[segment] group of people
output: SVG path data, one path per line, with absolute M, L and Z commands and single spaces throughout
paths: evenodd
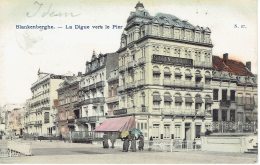
M 136 150 L 136 140 L 140 140 L 138 142 L 138 149 L 141 151 L 143 151 L 144 147 L 144 139 L 143 135 L 141 135 L 137 138 L 133 135 L 129 135 L 126 137 L 121 139 L 124 141 L 123 144 L 123 152 L 128 152 L 129 148 L 129 145 L 132 152 L 136 152 L 137 148 Z M 130 145 L 131 143 L 131 147 Z
M 137 148 L 136 147 L 137 139 L 138 141 L 138 150 L 143 151 L 144 149 L 144 139 L 143 135 L 138 136 L 138 138 L 137 138 L 133 135 L 129 134 L 131 135 L 129 135 L 125 137 L 120 139 L 123 141 L 123 152 L 128 152 L 129 148 L 129 145 L 132 152 L 136 152 Z M 106 133 L 103 137 L 103 148 L 109 148 L 109 138 L 111 142 L 111 148 L 114 148 L 114 144 L 117 138 L 115 134 L 113 137 L 113 135 L 109 137 Z

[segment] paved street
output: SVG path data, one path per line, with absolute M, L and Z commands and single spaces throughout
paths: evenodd
M 142 164 L 153 163 L 157 164 L 172 163 L 205 163 L 209 164 L 222 163 L 256 163 L 257 155 L 234 153 L 222 153 L 194 151 L 184 152 L 186 151 L 178 152 L 151 152 L 147 151 L 141 152 L 130 152 L 126 153 L 121 151 L 121 148 L 118 147 L 114 149 L 103 149 L 101 146 L 89 144 L 81 144 L 58 142 L 41 142 L 32 142 L 32 151 L 34 156 L 21 157 L 5 158 L 0 158 L 0 163 L 21 163 L 25 164 L 30 163 L 44 163 L 42 164 L 51 163 L 81 163 L 85 164 L 90 163 L 105 163 L 128 164 L 137 163 Z

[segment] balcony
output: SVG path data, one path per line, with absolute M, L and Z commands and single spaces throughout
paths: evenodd
M 34 126 L 38 126 L 42 125 L 42 121 L 36 121 L 34 125 Z
M 176 87 L 187 88 L 202 89 L 204 87 L 204 83 L 201 82 L 197 83 L 192 81 L 174 81 L 166 79 L 163 80 L 163 85 L 165 86 Z
M 91 84 L 93 85 L 89 85 L 89 90 L 97 89 L 96 88 L 96 84 Z
M 119 97 L 117 96 L 113 96 L 106 98 L 106 103 L 110 103 L 117 102 L 119 101 Z
M 105 86 L 105 82 L 103 81 L 98 82 L 96 84 L 96 88 L 103 87 Z
M 135 61 L 130 61 L 132 62 L 128 62 L 128 69 L 130 69 L 134 67 L 135 65 L 134 66 Z
M 135 113 L 139 113 L 148 112 L 148 107 L 143 106 L 141 107 L 133 107 L 127 108 L 127 114 Z
M 210 63 L 204 62 L 206 61 L 200 62 L 195 62 L 195 60 L 193 66 L 199 68 L 212 68 L 212 64 Z
M 82 88 L 79 90 L 85 91 L 85 92 L 89 90 L 89 86 L 86 86 Z
M 117 89 L 118 92 L 120 93 L 125 91 L 125 88 L 123 84 L 121 87 L 120 85 Z
M 105 102 L 105 98 L 103 97 L 95 97 L 97 98 L 93 98 L 93 103 L 104 103 Z
M 134 89 L 136 87 L 135 82 L 129 82 L 131 83 L 127 83 L 126 88 L 126 89 L 131 90 L 129 89 Z
M 76 123 L 95 123 L 99 120 L 99 116 L 92 116 L 88 117 L 84 117 L 77 119 L 76 118 Z
M 145 80 L 143 78 L 142 80 L 138 80 L 137 83 L 138 88 L 139 86 L 143 86 L 145 84 Z
M 93 103 L 93 99 L 91 98 L 85 100 L 84 99 L 83 104 L 80 105 L 87 104 L 92 104 Z
M 222 107 L 226 107 L 226 108 L 230 107 L 231 103 L 231 101 L 229 100 L 220 100 L 220 106 Z

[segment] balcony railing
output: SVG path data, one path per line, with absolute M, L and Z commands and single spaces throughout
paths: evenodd
M 141 107 L 133 107 L 127 108 L 127 113 L 129 114 L 133 113 L 137 113 L 148 112 L 148 107 L 143 106 Z
M 95 123 L 99 120 L 100 116 L 92 116 L 88 117 L 84 117 L 77 119 L 76 118 L 76 123 Z
M 97 98 L 93 98 L 93 103 L 104 103 L 105 102 L 105 98 L 103 97 L 95 97 Z
M 127 83 L 126 88 L 127 89 L 132 89 L 136 87 L 135 82 L 129 82 L 131 83 Z
M 247 110 L 253 110 L 255 108 L 255 104 L 251 103 L 247 103 L 244 105 L 244 109 Z
M 96 84 L 96 88 L 103 87 L 105 86 L 105 82 L 103 81 L 98 82 Z
M 120 86 L 117 88 L 118 93 L 119 92 L 121 92 L 125 91 L 125 89 L 124 85 Z
M 93 85 L 89 85 L 89 90 L 96 89 L 96 84 L 91 84 Z
M 192 81 L 173 81 L 165 79 L 164 78 L 163 85 L 166 86 L 176 87 L 189 88 L 202 89 L 204 87 L 204 83 L 202 82 L 197 83 Z
M 258 122 L 241 122 L 223 121 L 220 121 L 216 122 L 212 122 L 211 128 L 212 132 L 217 133 L 235 133 L 252 132 L 256 132 L 257 128 L 258 128 L 257 123 Z
M 119 101 L 119 97 L 117 96 L 112 96 L 107 98 L 106 99 L 106 103 L 111 103 Z
M 168 108 L 161 108 L 162 115 L 163 114 L 169 114 L 173 115 L 186 116 L 204 116 L 206 115 L 205 110 L 188 109 L 184 109 Z

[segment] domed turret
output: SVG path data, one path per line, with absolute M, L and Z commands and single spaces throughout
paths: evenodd
M 144 10 L 144 6 L 142 2 L 141 4 L 140 1 L 136 4 L 135 9 L 140 11 L 143 10 Z

